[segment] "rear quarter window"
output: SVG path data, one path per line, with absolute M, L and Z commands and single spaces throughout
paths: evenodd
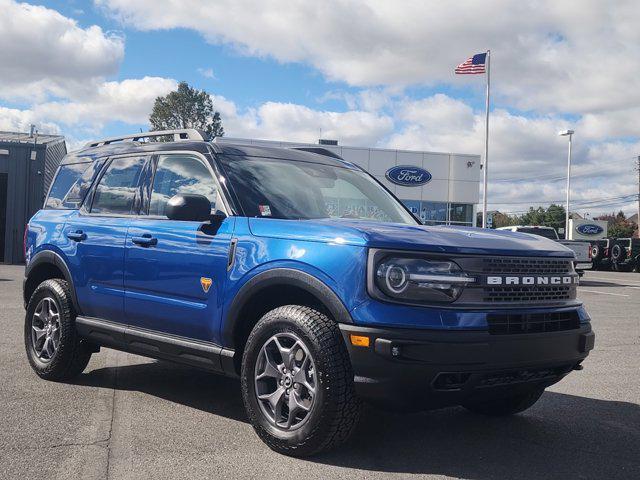
M 91 184 L 102 166 L 103 161 L 93 161 L 62 165 L 59 169 L 53 182 L 44 206 L 45 209 L 77 209 L 82 203 Z

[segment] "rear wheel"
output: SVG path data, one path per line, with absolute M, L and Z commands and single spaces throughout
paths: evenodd
M 43 379 L 58 381 L 71 379 L 81 373 L 89 362 L 92 352 L 91 346 L 84 340 L 78 338 L 75 327 L 75 315 L 68 283 L 59 279 L 51 279 L 43 282 L 37 287 L 28 303 L 25 320 L 24 337 L 27 356 L 32 369 Z
M 503 416 L 517 414 L 533 406 L 539 399 L 544 392 L 544 389 L 536 389 L 526 393 L 508 396 L 501 398 L 489 401 L 469 403 L 462 405 L 468 410 L 474 413 L 491 416 Z
M 283 454 L 300 457 L 311 455 L 333 448 L 346 440 L 352 433 L 359 419 L 360 403 L 355 394 L 353 384 L 353 374 L 344 341 L 336 323 L 323 314 L 308 307 L 300 306 L 284 306 L 267 313 L 256 325 L 248 338 L 243 357 L 241 377 L 243 399 L 248 416 L 257 434 L 272 449 Z

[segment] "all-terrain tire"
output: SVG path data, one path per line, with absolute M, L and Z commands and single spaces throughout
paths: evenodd
M 526 393 L 505 397 L 486 402 L 470 403 L 463 405 L 466 409 L 474 413 L 490 416 L 504 416 L 516 414 L 526 410 L 535 404 L 544 392 L 544 389 L 536 389 Z
M 27 307 L 25 319 L 24 334 L 25 345 L 28 361 L 37 375 L 46 380 L 61 381 L 72 379 L 81 373 L 86 368 L 92 353 L 92 348 L 87 341 L 79 338 L 76 331 L 75 322 L 76 314 L 74 310 L 69 286 L 66 281 L 59 279 L 50 279 L 41 283 L 32 294 Z M 34 312 L 43 299 L 51 299 L 54 303 L 59 317 L 58 325 L 59 333 L 57 347 L 50 358 L 44 359 L 37 354 L 32 337 L 32 329 L 34 325 Z
M 241 383 L 243 400 L 249 420 L 259 437 L 274 451 L 294 457 L 310 456 L 333 448 L 346 441 L 355 429 L 360 417 L 361 403 L 354 391 L 352 368 L 347 350 L 337 323 L 322 313 L 305 306 L 289 305 L 277 308 L 265 314 L 254 327 L 247 340 L 242 360 Z M 265 345 L 274 337 L 280 335 L 293 335 L 303 342 L 315 365 L 316 392 L 313 406 L 308 414 L 309 418 L 296 430 L 288 430 L 281 428 L 265 414 L 259 403 L 256 383 L 256 365 Z

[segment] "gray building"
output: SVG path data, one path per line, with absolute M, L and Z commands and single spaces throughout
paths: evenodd
M 5 132 L 0 131 L 0 263 L 20 263 L 24 262 L 23 245 L 24 228 L 30 217 L 41 207 L 58 165 L 66 152 L 64 137 L 60 136 Z

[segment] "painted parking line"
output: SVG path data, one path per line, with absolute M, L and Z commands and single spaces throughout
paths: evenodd
M 619 282 L 621 283 L 635 285 L 640 286 L 640 281 L 631 280 L 631 281 L 622 278 L 604 277 L 599 277 L 587 276 L 589 277 L 584 277 L 585 280 L 599 280 L 613 282 Z
M 614 296 L 628 297 L 631 295 L 606 292 L 591 290 L 582 289 L 582 288 L 578 291 L 581 292 L 591 293 L 600 294 Z

